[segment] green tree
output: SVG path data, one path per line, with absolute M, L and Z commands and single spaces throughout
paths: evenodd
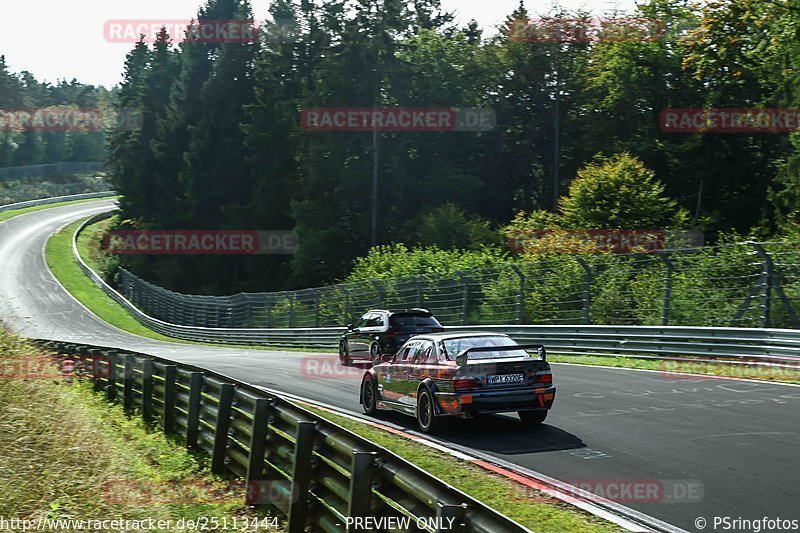
M 569 194 L 560 200 L 561 220 L 564 227 L 579 229 L 651 229 L 669 227 L 683 222 L 687 215 L 677 207 L 677 203 L 664 194 L 665 187 L 643 163 L 629 153 L 623 153 L 610 158 L 590 163 L 580 170 L 569 188 Z

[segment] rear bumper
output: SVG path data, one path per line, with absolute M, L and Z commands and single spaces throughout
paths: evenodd
M 440 410 L 440 414 L 444 416 L 460 416 L 483 413 L 496 413 L 518 411 L 547 410 L 551 408 L 555 398 L 556 386 L 473 393 L 439 393 L 435 394 Z

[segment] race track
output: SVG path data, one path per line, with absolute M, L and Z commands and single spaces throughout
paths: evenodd
M 681 497 L 685 487 L 691 488 L 695 503 L 671 503 L 667 493 L 657 493 L 658 502 L 621 502 L 628 506 L 689 531 L 697 531 L 694 520 L 701 515 L 711 524 L 714 516 L 753 519 L 769 518 L 799 519 L 800 490 L 796 481 L 800 468 L 800 387 L 715 379 L 677 379 L 659 373 L 554 364 L 554 377 L 558 390 L 554 409 L 543 428 L 522 430 L 514 417 L 493 417 L 478 424 L 460 421 L 441 438 L 571 483 L 625 481 L 647 483 L 662 480 L 667 488 L 680 479 L 674 496 Z M 32 212 L 0 223 L 0 317 L 14 330 L 30 337 L 75 341 L 139 351 L 203 367 L 252 383 L 358 412 L 358 371 L 329 377 L 319 375 L 318 369 L 336 368 L 331 356 L 293 352 L 272 352 L 191 345 L 154 341 L 118 330 L 89 313 L 58 284 L 46 266 L 42 251 L 48 236 L 68 223 L 109 209 L 113 202 L 106 200 Z M 414 428 L 414 420 L 391 415 L 386 419 Z

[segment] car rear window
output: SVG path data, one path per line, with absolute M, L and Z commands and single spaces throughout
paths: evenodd
M 390 318 L 390 327 L 403 328 L 426 327 L 442 327 L 439 323 L 432 315 L 416 314 L 393 314 Z
M 450 339 L 443 341 L 448 359 L 453 360 L 458 354 L 467 349 L 475 347 L 506 346 L 514 346 L 518 344 L 508 337 L 500 336 L 484 336 L 480 337 L 467 337 Z M 483 352 L 470 353 L 468 358 L 472 360 L 480 359 L 513 358 L 525 356 L 531 356 L 523 349 L 518 350 Z

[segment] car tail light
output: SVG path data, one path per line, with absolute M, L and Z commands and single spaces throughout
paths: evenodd
M 537 372 L 535 376 L 535 382 L 539 383 L 552 384 L 553 382 L 552 372 L 549 370 L 545 371 Z
M 391 330 L 387 332 L 386 336 L 389 337 L 396 337 L 400 335 L 400 332 Z
M 480 384 L 479 380 L 475 378 L 461 378 L 457 379 L 453 379 L 452 382 L 454 390 L 466 389 L 477 388 Z

